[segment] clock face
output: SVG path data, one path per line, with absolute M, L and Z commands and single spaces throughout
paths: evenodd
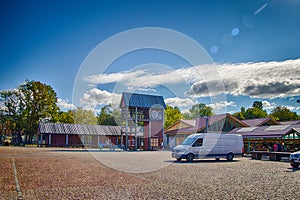
M 151 112 L 151 117 L 155 119 L 158 118 L 158 111 L 154 110 Z
M 162 116 L 161 111 L 153 110 L 151 112 L 151 119 L 161 120 L 162 118 Z

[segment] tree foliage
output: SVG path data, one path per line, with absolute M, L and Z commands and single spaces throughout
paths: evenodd
M 271 117 L 276 120 L 281 121 L 285 121 L 298 120 L 299 118 L 299 117 L 296 112 L 293 112 L 289 110 L 286 106 L 278 106 L 272 110 L 270 114 L 270 118 Z
M 263 105 L 261 101 L 254 101 L 252 106 L 253 108 L 257 108 L 261 110 L 263 110 Z
M 248 108 L 245 113 L 244 115 L 245 119 L 251 119 L 264 118 L 268 117 L 268 115 L 266 111 L 261 109 L 257 107 L 251 107 L 253 108 Z
M 10 90 L 6 91 L 1 91 L 0 93 L 1 99 L 2 97 L 0 113 L 1 117 L 1 121 L 2 127 L 4 124 L 6 129 L 18 134 L 20 136 L 22 130 L 24 130 L 25 124 L 24 116 L 24 112 L 25 106 L 23 98 L 20 98 L 20 95 L 18 90 Z M 21 140 L 20 139 L 17 142 L 17 143 Z
M 98 118 L 98 124 L 101 125 L 105 125 L 116 126 L 117 124 L 116 119 L 115 121 L 115 116 L 113 114 L 113 110 L 111 106 L 112 105 L 107 105 L 101 108 L 101 112 L 99 114 L 97 118 Z
M 70 110 L 66 112 L 60 111 L 58 114 L 57 122 L 69 124 L 74 124 L 74 119 L 73 112 Z
M 252 107 L 247 109 L 247 110 L 243 107 L 241 107 L 241 111 L 233 114 L 233 116 L 241 120 L 248 119 L 264 118 L 268 117 L 267 111 L 263 110 L 263 106 L 262 102 L 258 101 L 255 101 Z
M 262 102 L 258 101 L 255 101 L 252 107 L 247 109 L 246 111 L 244 107 L 241 107 L 241 111 L 233 114 L 233 116 L 237 118 L 242 120 L 246 119 L 250 119 L 263 118 L 270 117 L 278 121 L 284 121 L 297 120 L 300 118 L 299 117 L 296 112 L 293 112 L 289 110 L 286 106 L 278 106 L 272 110 L 270 114 L 268 115 L 266 111 L 263 109 L 263 105 Z
M 25 140 L 31 142 L 33 136 L 36 132 L 38 125 L 39 121 L 46 118 L 54 121 L 56 115 L 59 110 L 56 104 L 57 102 L 57 96 L 54 90 L 51 86 L 44 84 L 38 81 L 26 81 L 14 90 L 3 91 L 2 90 L 0 94 L 4 102 L 4 108 L 1 110 L 4 110 L 4 115 L 10 120 L 14 120 L 15 129 L 19 132 L 24 131 L 25 135 Z M 26 137 L 29 136 L 29 138 Z
M 177 121 L 181 119 L 182 117 L 182 115 L 178 107 L 173 107 L 168 105 L 166 106 L 165 115 L 165 122 L 164 127 L 166 128 L 173 124 Z
M 213 115 L 213 111 L 212 107 L 208 106 L 203 103 L 198 104 L 194 105 L 193 105 L 191 109 L 190 108 L 191 118 L 195 118 L 207 116 L 211 116 Z
M 87 110 L 80 107 L 77 109 L 72 111 L 74 119 L 74 123 L 79 124 L 85 124 L 96 125 L 97 123 L 97 118 L 92 110 Z
M 234 113 L 233 116 L 237 118 L 237 119 L 244 120 L 245 118 L 244 114 L 245 116 L 245 108 L 243 107 L 241 107 L 241 111 L 239 112 Z
M 40 120 L 45 118 L 49 118 L 51 122 L 53 116 L 55 116 L 59 110 L 58 106 L 56 105 L 57 101 L 57 96 L 53 88 L 49 85 L 47 85 L 37 81 L 26 81 L 25 84 L 20 85 L 19 89 L 22 95 L 24 95 L 25 103 L 25 111 L 24 109 L 26 120 L 27 130 L 29 135 L 35 134 Z

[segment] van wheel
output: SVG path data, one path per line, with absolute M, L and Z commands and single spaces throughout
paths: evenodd
M 298 168 L 299 166 L 299 164 L 294 163 L 290 163 L 293 168 Z
M 189 153 L 186 157 L 186 161 L 188 162 L 192 162 L 194 158 L 194 155 L 191 153 Z
M 234 157 L 234 154 L 233 153 L 229 153 L 227 156 L 227 160 L 230 161 L 232 161 Z

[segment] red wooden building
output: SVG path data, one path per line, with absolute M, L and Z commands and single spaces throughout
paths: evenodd
M 109 144 L 118 145 L 122 146 L 123 137 L 120 126 L 112 126 L 94 125 L 72 124 L 50 123 L 40 123 L 38 129 L 38 144 L 41 146 L 46 145 L 44 146 L 61 147 L 89 147 L 98 148 L 100 144 Z
M 160 147 L 163 142 L 164 122 L 164 110 L 166 107 L 164 100 L 162 96 L 148 95 L 144 94 L 130 93 L 123 92 L 121 101 L 120 106 L 122 110 L 122 119 L 125 123 L 125 141 L 126 139 L 125 148 L 128 149 L 133 149 L 154 150 Z M 142 130 L 143 134 L 144 135 L 138 136 L 139 131 L 137 130 Z M 136 138 L 133 142 L 132 138 Z
M 110 144 L 120 146 L 126 150 L 135 150 L 139 149 L 148 150 L 155 150 L 161 147 L 163 142 L 164 110 L 166 107 L 162 96 L 158 96 L 132 93 L 127 93 L 123 92 L 120 106 L 122 110 L 122 117 L 125 126 L 114 126 L 94 125 L 72 124 L 48 123 L 40 123 L 38 129 L 38 144 L 42 146 L 69 147 L 87 147 L 98 148 L 100 144 Z

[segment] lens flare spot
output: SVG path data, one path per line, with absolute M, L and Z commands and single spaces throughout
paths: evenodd
M 236 36 L 239 35 L 240 31 L 241 30 L 237 27 L 235 28 L 233 28 L 231 32 L 232 36 Z
M 210 49 L 211 54 L 217 54 L 219 50 L 219 47 L 217 45 L 213 45 Z
M 253 28 L 255 25 L 255 20 L 253 15 L 247 14 L 248 15 L 244 15 L 242 19 L 242 21 L 245 27 L 248 28 Z

